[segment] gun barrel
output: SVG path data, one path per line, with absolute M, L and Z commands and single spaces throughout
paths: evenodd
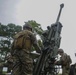
M 60 9 L 56 22 L 57 24 L 58 22 L 59 21 L 62 9 L 64 6 L 63 2 L 61 5 L 60 3 Z

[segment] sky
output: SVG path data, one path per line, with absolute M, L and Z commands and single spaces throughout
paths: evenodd
M 65 53 L 69 54 L 71 56 L 72 60 L 73 63 L 71 64 L 76 63 L 76 59 L 75 55 L 76 51 L 76 33 L 75 35 L 76 29 L 76 7 L 75 9 L 76 5 L 76 1 L 74 0 L 0 0 L 0 22 L 3 24 L 7 25 L 9 23 L 14 23 L 14 24 L 23 26 L 24 22 L 27 22 L 29 20 L 34 20 L 38 23 L 41 24 L 42 27 L 45 31 L 47 26 L 51 26 L 51 24 L 56 22 L 57 16 L 59 12 L 60 6 L 60 4 L 64 3 L 64 9 L 63 7 L 61 15 L 60 19 L 60 23 L 61 22 L 63 26 L 62 28 L 61 37 L 62 37 L 61 40 L 60 48 L 62 48 L 63 49 Z

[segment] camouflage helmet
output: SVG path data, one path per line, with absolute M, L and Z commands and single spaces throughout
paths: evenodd
M 23 29 L 31 29 L 32 31 L 32 26 L 29 24 L 31 23 L 25 22 L 24 26 L 23 24 Z
M 58 49 L 58 53 L 64 53 L 63 49 Z

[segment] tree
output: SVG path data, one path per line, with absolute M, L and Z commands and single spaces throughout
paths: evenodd
M 4 25 L 0 23 L 0 53 L 1 55 L 0 59 L 3 59 L 4 60 L 7 55 L 10 51 L 11 47 L 11 44 L 13 40 L 13 36 L 18 32 L 22 30 L 22 26 L 13 24 L 14 23 L 9 23 L 8 25 Z M 42 45 L 41 41 L 43 30 L 44 29 L 42 29 L 40 24 L 39 24 L 35 21 L 32 20 L 27 22 L 30 23 L 32 25 L 33 31 L 36 35 L 39 35 L 40 39 L 38 39 L 38 42 L 41 47 Z M 2 57 L 3 55 L 4 57 L 5 58 Z
M 33 31 L 37 34 L 35 35 L 39 35 L 41 38 L 42 32 L 43 34 L 43 29 L 40 27 L 42 26 L 35 21 L 33 20 L 27 22 L 30 23 L 32 25 Z
M 0 57 L 1 55 L 0 59 L 3 61 L 5 61 L 5 58 L 10 51 L 12 42 L 13 40 L 13 36 L 18 32 L 22 30 L 22 27 L 18 25 L 16 25 L 12 23 L 8 24 L 9 25 L 4 25 L 0 23 Z
M 31 24 L 29 25 L 32 25 L 33 32 L 34 32 L 36 36 L 37 34 L 40 38 L 38 40 L 39 46 L 42 47 L 43 47 L 42 43 L 43 35 L 42 35 L 44 31 L 41 26 L 40 24 L 33 20 L 30 20 L 27 22 Z

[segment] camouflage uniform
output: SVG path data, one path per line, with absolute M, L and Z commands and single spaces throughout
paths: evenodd
M 70 69 L 70 65 L 68 61 L 67 63 L 67 54 L 62 51 L 63 52 L 59 53 L 61 56 L 59 61 L 56 61 L 57 66 L 58 65 L 61 65 L 62 67 L 62 75 L 69 75 Z
M 62 75 L 69 75 L 70 68 L 70 64 L 66 63 L 64 65 L 64 63 L 67 59 L 66 60 L 67 56 L 67 55 L 68 54 L 64 53 L 61 58 L 62 64 L 63 64 L 62 67 Z
M 30 47 L 29 48 L 25 47 L 24 47 L 21 49 L 16 49 L 13 51 L 15 51 L 13 55 L 14 57 L 14 63 L 15 61 L 14 66 L 12 71 L 12 75 L 32 75 L 33 73 L 33 61 L 30 54 L 32 46 L 33 46 L 38 50 L 40 50 L 40 48 L 38 47 L 36 38 L 34 34 L 30 31 L 26 29 L 27 30 L 24 30 L 18 33 L 22 34 L 21 33 L 25 35 L 26 35 L 26 33 L 26 31 L 28 36 L 30 36 L 27 38 L 30 38 L 30 44 L 29 42 Z M 27 41 L 27 43 L 28 43 L 28 42 Z
M 6 58 L 6 62 L 4 62 L 0 63 L 0 67 L 3 67 L 1 68 L 5 67 L 9 68 L 7 69 L 7 73 L 10 73 L 12 69 L 13 65 L 13 57 L 10 55 L 9 54 Z
M 6 67 L 8 67 L 7 73 L 10 73 L 13 67 L 13 63 L 14 63 L 12 55 L 8 55 L 6 58 L 7 62 L 3 65 Z

